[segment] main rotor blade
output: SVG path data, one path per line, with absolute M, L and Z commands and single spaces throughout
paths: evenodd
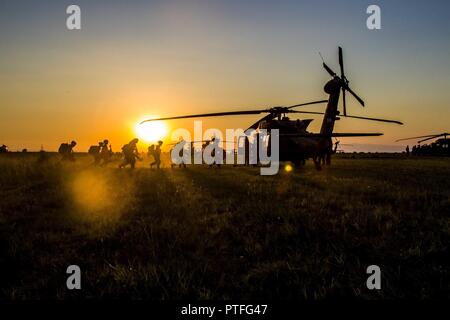
M 328 100 L 318 100 L 320 101 L 315 101 L 306 103 L 298 104 L 290 106 L 287 107 L 287 109 L 295 108 L 297 107 L 309 105 L 325 103 L 328 103 Z
M 199 140 L 197 141 L 183 141 L 184 143 L 189 144 L 187 143 L 191 144 L 205 142 L 209 142 L 212 140 Z M 183 142 L 181 141 L 179 141 L 178 142 L 166 144 L 167 145 L 177 145 Z
M 300 133 L 289 133 L 285 134 L 280 134 L 280 136 L 297 137 L 357 137 L 376 136 L 380 136 L 384 134 L 382 133 L 333 133 L 329 134 L 311 133 L 302 134 Z
M 148 119 L 141 122 L 141 124 L 146 122 L 155 121 L 167 120 L 184 119 L 188 118 L 209 117 L 225 116 L 240 115 L 246 115 L 259 114 L 267 112 L 271 112 L 271 109 L 263 109 L 259 110 L 252 110 L 240 111 L 224 112 L 212 113 L 198 114 L 179 116 L 169 117 L 165 117 L 152 119 Z M 286 109 L 302 106 L 315 104 L 324 103 L 328 102 L 328 100 L 321 100 L 305 103 L 299 104 L 288 107 Z M 256 129 L 259 123 L 259 121 L 250 127 L 251 128 L 256 125 Z M 264 119 L 263 117 L 260 121 Z
M 343 89 L 349 91 L 362 106 L 364 107 L 365 105 L 364 101 L 349 87 L 347 86 Z
M 364 120 L 374 121 L 381 122 L 394 123 L 398 124 L 403 125 L 403 123 L 399 121 L 395 120 L 384 119 L 376 118 L 362 117 L 358 116 L 342 115 L 337 115 L 337 117 L 342 117 L 359 119 Z M 304 111 L 300 111 L 292 110 L 294 111 L 289 111 L 289 113 L 298 113 L 313 114 L 317 114 L 322 115 L 326 113 L 321 112 L 314 112 Z
M 427 135 L 414 137 L 406 138 L 399 139 L 394 142 L 396 142 L 408 140 L 417 139 L 431 137 L 437 136 L 437 134 L 432 134 L 434 135 Z M 442 134 L 442 135 L 446 135 L 444 134 L 446 133 Z M 446 134 L 449 135 L 450 135 L 450 134 Z
M 421 140 L 417 142 L 419 143 L 430 140 L 443 136 L 445 136 L 449 135 L 448 133 L 445 133 L 437 135 Z
M 434 136 L 420 140 L 417 142 L 420 143 L 430 140 L 440 137 L 442 135 L 437 135 L 435 136 Z
M 384 134 L 382 133 L 332 133 L 332 137 L 358 137 L 375 136 L 381 136 Z
M 324 63 L 323 62 L 323 66 L 330 75 L 334 78 L 336 75 L 336 73 Z
M 401 125 L 403 125 L 403 123 L 399 121 L 395 120 L 384 119 L 376 118 L 363 117 L 357 116 L 341 115 L 338 117 L 343 117 L 359 119 L 373 121 L 382 122 L 393 123 Z
M 342 90 L 343 96 L 343 110 L 344 116 L 348 115 L 346 113 L 346 93 L 345 89 Z
M 266 110 L 250 110 L 248 111 L 239 111 L 225 112 L 211 113 L 197 114 L 180 116 L 170 117 L 157 118 L 153 119 L 148 119 L 141 122 L 141 124 L 146 122 L 155 121 L 167 120 L 182 119 L 188 118 L 209 117 L 224 116 L 239 115 L 243 115 L 260 114 L 265 112 L 269 112 Z
M 324 112 L 320 112 L 308 111 L 301 111 L 293 110 L 289 110 L 288 113 L 294 113 L 309 114 L 314 114 L 321 115 L 325 114 Z
M 344 71 L 343 56 L 343 51 L 341 47 L 339 47 L 339 60 L 341 75 L 341 79 L 344 79 L 345 77 Z

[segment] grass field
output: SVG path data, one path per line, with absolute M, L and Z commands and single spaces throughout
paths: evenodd
M 290 173 L 282 172 L 277 176 L 259 176 L 259 168 L 225 167 L 219 170 L 200 166 L 181 169 L 149 170 L 145 161 L 135 170 L 116 169 L 116 163 L 104 168 L 90 167 L 90 158 L 80 156 L 76 163 L 62 164 L 55 158 L 39 165 L 31 155 L 23 158 L 0 157 L 0 299 L 87 299 L 110 298 L 143 299 L 245 299 L 250 298 L 295 299 L 350 298 L 374 299 L 450 297 L 449 253 L 450 235 L 450 159 L 406 159 L 402 158 L 370 159 L 334 159 L 333 166 L 320 172 L 314 170 L 311 163 Z M 80 265 L 82 272 L 82 290 L 66 290 L 66 267 L 72 264 Z M 366 289 L 366 267 L 372 264 L 380 265 L 382 273 L 382 290 Z

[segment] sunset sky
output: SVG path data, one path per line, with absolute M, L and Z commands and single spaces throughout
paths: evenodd
M 13 150 L 23 149 L 38 150 L 42 144 L 46 150 L 56 150 L 60 143 L 76 139 L 79 143 L 77 151 L 86 151 L 89 146 L 108 137 L 116 151 L 133 136 L 135 124 L 147 116 L 167 116 L 194 113 L 256 109 L 279 105 L 288 105 L 326 98 L 323 87 L 329 76 L 321 66 L 320 51 L 329 66 L 338 71 L 338 45 L 344 47 L 344 60 L 350 85 L 366 102 L 366 108 L 360 107 L 353 98 L 348 98 L 348 114 L 396 119 L 405 122 L 404 126 L 348 119 L 337 122 L 336 132 L 384 132 L 382 137 L 341 139 L 344 144 L 364 144 L 367 150 L 395 150 L 395 140 L 404 137 L 450 131 L 450 1 L 363 1 L 359 0 L 277 1 L 150 1 L 55 1 L 1 0 L 0 5 L 0 144 L 6 144 Z M 204 118 L 203 128 L 246 128 L 257 120 L 258 116 Z M 81 8 L 82 30 L 70 31 L 66 28 L 66 6 L 77 3 Z M 371 3 L 381 6 L 382 29 L 374 31 L 366 29 L 366 9 Z M 193 127 L 193 119 L 167 122 L 169 129 Z M 321 116 L 315 116 L 311 128 L 314 132 L 320 128 Z M 314 106 L 304 110 L 321 111 L 325 106 Z

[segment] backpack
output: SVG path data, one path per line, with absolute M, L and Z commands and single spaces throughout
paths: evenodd
M 61 154 L 67 153 L 68 149 L 69 149 L 69 145 L 66 143 L 62 143 L 59 148 L 58 151 Z
M 96 146 L 94 145 L 90 147 L 88 151 L 89 154 L 98 154 L 100 150 L 99 146 Z
M 130 148 L 129 144 L 124 144 L 126 145 L 123 145 L 122 149 L 123 153 L 129 153 L 130 149 Z

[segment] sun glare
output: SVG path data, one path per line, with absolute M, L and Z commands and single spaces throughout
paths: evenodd
M 146 142 L 155 142 L 162 139 L 166 136 L 168 131 L 167 126 L 164 122 L 160 121 L 156 121 L 153 122 L 138 123 L 135 128 L 136 133 L 138 138 Z

